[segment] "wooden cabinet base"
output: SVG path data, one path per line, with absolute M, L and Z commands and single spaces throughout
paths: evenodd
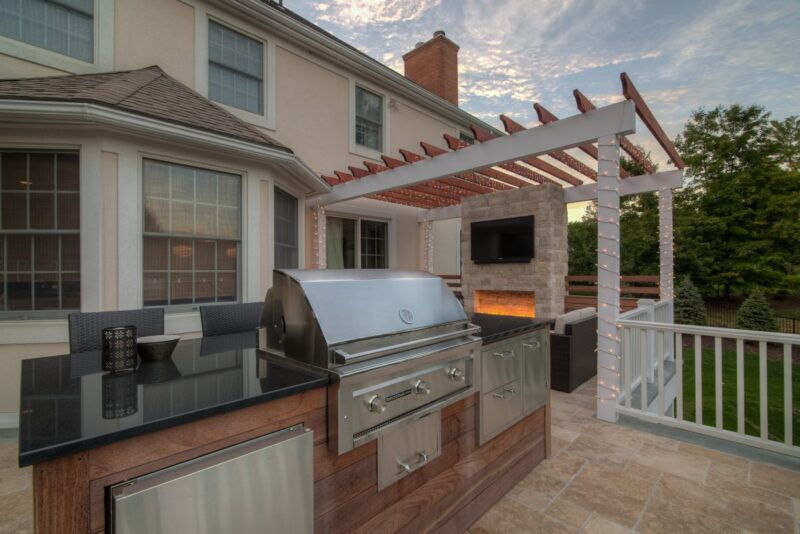
M 315 431 L 314 471 L 315 483 L 315 529 L 317 533 L 434 531 L 441 532 L 463 532 L 545 457 L 548 432 L 547 406 L 528 416 L 481 447 L 477 445 L 477 393 L 450 406 L 442 411 L 442 455 L 379 493 L 377 489 L 377 446 L 374 441 L 338 457 L 330 452 L 326 444 L 325 389 L 321 388 L 260 405 L 171 428 L 34 465 L 34 514 L 36 531 L 40 533 L 103 532 L 105 528 L 104 495 L 107 486 L 203 455 L 301 422 Z

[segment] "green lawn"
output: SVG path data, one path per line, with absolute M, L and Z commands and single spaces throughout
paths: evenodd
M 770 440 L 784 441 L 784 391 L 783 360 L 768 358 L 767 366 L 768 432 Z M 754 436 L 760 436 L 759 383 L 759 360 L 757 352 L 747 352 L 747 347 L 744 356 L 744 377 L 745 433 Z M 722 357 L 722 397 L 723 429 L 737 431 L 737 391 L 736 354 L 735 350 L 724 350 Z M 715 375 L 714 352 L 713 348 L 703 348 L 702 353 L 702 417 L 704 425 L 716 426 Z M 693 348 L 683 347 L 683 415 L 685 420 L 695 421 L 695 356 Z M 796 363 L 792 367 L 793 443 L 800 446 L 800 367 Z

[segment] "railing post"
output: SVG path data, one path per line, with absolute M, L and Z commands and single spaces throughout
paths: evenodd
M 620 234 L 619 211 L 620 198 L 619 161 L 619 136 L 614 135 L 598 138 L 598 179 L 597 183 L 598 235 L 598 293 L 597 398 L 597 415 L 599 419 L 611 422 L 617 421 L 617 405 L 620 389 L 621 346 L 617 322 L 620 308 Z
M 657 359 L 656 350 L 656 333 L 652 330 L 647 330 L 647 340 L 646 344 L 647 350 L 647 378 L 648 382 L 654 382 L 655 378 L 655 371 Z M 651 299 L 638 299 L 637 304 L 638 308 L 646 310 L 646 316 L 644 320 L 648 322 L 656 322 L 654 305 L 655 307 L 655 301 Z

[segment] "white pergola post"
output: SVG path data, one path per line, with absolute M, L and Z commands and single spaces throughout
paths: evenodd
M 421 223 L 423 227 L 423 242 L 424 246 L 423 257 L 423 267 L 426 272 L 432 273 L 434 269 L 434 244 L 433 225 L 433 221 L 428 220 Z
M 616 405 L 620 389 L 620 361 L 621 349 L 617 323 L 620 307 L 620 226 L 619 215 L 620 193 L 619 160 L 619 135 L 603 136 L 598 139 L 598 178 L 597 182 L 598 232 L 598 335 L 597 355 L 598 361 L 597 386 L 597 415 L 599 419 L 611 422 L 617 421 Z
M 663 301 L 674 297 L 673 247 L 673 193 L 671 189 L 666 188 L 659 191 L 659 242 L 660 264 L 660 297 Z
M 314 268 L 321 269 L 327 268 L 326 234 L 327 224 L 324 206 L 317 206 L 312 208 L 313 224 L 313 256 Z

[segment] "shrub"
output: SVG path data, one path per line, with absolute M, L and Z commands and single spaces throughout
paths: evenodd
M 680 281 L 675 289 L 674 308 L 674 319 L 677 324 L 703 325 L 707 325 L 706 308 L 701 293 L 688 276 L 684 276 Z
M 766 331 L 777 331 L 777 324 L 774 313 L 769 303 L 763 293 L 759 290 L 754 290 L 742 304 L 738 310 L 736 316 L 736 328 L 745 330 Z

